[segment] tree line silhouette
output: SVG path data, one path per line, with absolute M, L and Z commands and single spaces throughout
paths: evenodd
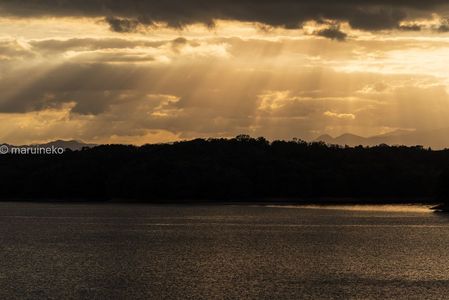
M 413 147 L 380 145 L 375 147 L 345 147 L 325 144 L 320 142 L 309 143 L 299 140 L 270 142 L 263 138 L 254 138 L 242 135 L 232 139 L 199 139 L 168 144 L 155 144 L 138 147 L 127 145 L 106 145 L 75 151 L 67 150 L 63 155 L 0 155 L 0 178 L 1 182 L 0 199 L 7 200 L 21 199 L 102 200 L 117 199 L 151 201 L 241 201 L 256 201 L 271 199 L 367 198 L 392 200 L 418 198 L 445 200 L 449 195 L 449 150 L 435 151 L 418 146 Z

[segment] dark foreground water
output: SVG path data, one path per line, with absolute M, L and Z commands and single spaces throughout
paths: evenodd
M 449 217 L 432 213 L 421 207 L 347 208 L 343 210 L 317 208 L 237 206 L 160 206 L 107 204 L 103 205 L 0 203 L 0 299 L 325 299 L 329 298 L 384 299 L 447 299 L 449 295 Z

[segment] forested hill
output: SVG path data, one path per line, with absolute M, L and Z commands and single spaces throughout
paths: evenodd
M 257 201 L 263 199 L 308 199 L 332 197 L 377 198 L 402 198 L 431 197 L 445 194 L 444 184 L 437 184 L 449 176 L 440 175 L 449 165 L 449 150 L 433 151 L 419 147 L 391 147 L 383 145 L 369 148 L 329 146 L 323 143 L 308 143 L 301 141 L 279 141 L 269 142 L 263 138 L 254 139 L 247 136 L 240 136 L 233 139 L 201 139 L 170 144 L 147 145 L 140 147 L 120 145 L 106 145 L 78 151 L 67 150 L 63 155 L 0 155 L 1 198 L 5 200 L 18 199 L 83 199 L 88 200 L 127 199 L 151 201 L 180 200 L 236 200 Z

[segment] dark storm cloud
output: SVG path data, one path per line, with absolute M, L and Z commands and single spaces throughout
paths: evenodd
M 399 26 L 399 23 L 407 18 L 407 15 L 405 11 L 394 8 L 378 8 L 380 9 L 364 10 L 360 10 L 353 14 L 349 19 L 349 23 L 353 29 L 354 28 L 365 30 L 382 30 L 396 28 Z
M 434 28 L 436 32 L 442 33 L 446 33 L 449 32 L 449 20 L 445 19 L 447 20 L 443 20 L 441 24 L 438 27 Z
M 124 33 L 137 31 L 138 25 L 139 27 L 139 23 L 137 20 L 133 20 L 114 17 L 107 17 L 105 21 L 109 24 L 112 31 Z
M 445 33 L 449 32 L 449 25 L 443 24 L 441 25 L 437 28 L 437 31 L 441 33 Z
M 304 21 L 330 19 L 340 21 L 347 21 L 353 28 L 365 30 L 378 30 L 398 28 L 401 22 L 411 16 L 428 16 L 432 13 L 437 13 L 447 6 L 447 0 L 398 0 L 394 1 L 380 0 L 264 0 L 218 0 L 214 1 L 198 0 L 82 0 L 75 1 L 61 0 L 3 0 L 0 4 L 0 14 L 7 16 L 25 17 L 40 16 L 82 16 L 105 17 L 112 30 L 120 32 L 127 32 L 136 30 L 139 24 L 150 25 L 156 22 L 164 22 L 173 27 L 181 27 L 194 23 L 202 23 L 208 26 L 212 26 L 215 19 L 250 21 L 258 22 L 272 26 L 279 26 L 287 28 L 299 28 Z
M 420 25 L 416 24 L 412 24 L 410 25 L 403 25 L 399 27 L 399 30 L 404 31 L 414 32 L 421 31 L 422 29 L 422 27 Z
M 338 27 L 333 26 L 333 27 L 326 28 L 315 32 L 314 34 L 318 36 L 320 36 L 331 39 L 339 41 L 343 41 L 347 38 L 347 34 L 346 33 L 341 31 Z

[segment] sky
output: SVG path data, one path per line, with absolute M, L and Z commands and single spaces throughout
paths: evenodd
M 242 133 L 272 139 L 298 139 L 312 140 L 323 134 L 338 135 L 345 133 L 369 136 L 400 130 L 429 130 L 449 127 L 449 3 L 438 0 L 364 0 L 215 0 L 126 0 L 1 0 L 0 5 L 0 142 L 16 144 L 41 143 L 59 139 L 73 139 L 93 143 L 122 143 L 143 144 L 211 137 L 232 137 Z

